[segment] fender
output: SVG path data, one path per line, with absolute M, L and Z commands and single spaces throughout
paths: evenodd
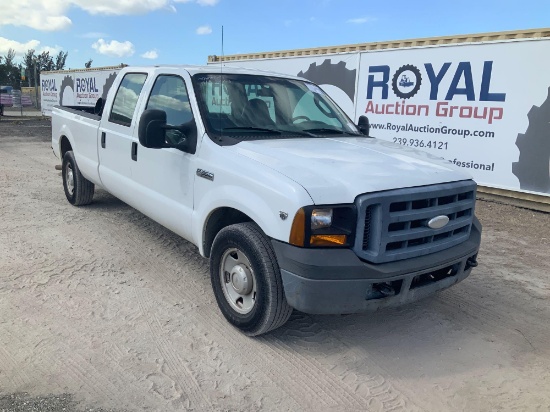
M 63 124 L 58 133 L 56 134 L 59 136 L 57 140 L 58 152 L 60 156 L 61 160 L 63 160 L 62 157 L 62 151 L 61 147 L 62 137 L 64 137 L 68 139 L 72 149 L 75 154 L 75 158 L 77 156 L 77 152 L 74 138 L 72 133 L 66 124 Z
M 210 191 L 195 206 L 193 214 L 193 242 L 197 245 L 202 256 L 204 256 L 204 238 L 207 223 L 212 214 L 218 209 L 228 207 L 240 211 L 252 219 L 263 231 L 267 236 L 284 242 L 288 242 L 290 232 L 293 219 L 298 209 L 308 204 L 314 204 L 303 188 L 302 202 L 290 202 L 288 197 L 281 197 L 275 201 L 273 194 L 269 197 L 264 197 L 253 190 L 233 185 L 226 185 Z M 284 220 L 280 217 L 280 212 L 287 213 Z M 268 198 L 274 201 L 267 202 Z

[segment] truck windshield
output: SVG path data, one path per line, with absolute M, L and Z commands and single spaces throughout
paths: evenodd
M 209 134 L 229 144 L 244 140 L 302 137 L 328 137 L 338 135 L 360 135 L 358 129 L 340 108 L 317 86 L 310 82 L 268 76 L 233 74 L 199 74 L 192 76 L 203 120 Z

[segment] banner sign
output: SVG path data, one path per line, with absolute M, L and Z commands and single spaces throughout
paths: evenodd
M 549 161 L 550 157 L 550 104 L 549 97 L 550 77 L 541 59 L 550 60 L 550 41 L 522 41 L 397 50 L 361 54 L 359 82 L 355 116 L 365 115 L 370 119 L 372 135 L 398 144 L 422 149 L 444 158 L 471 173 L 479 184 L 506 189 L 531 191 L 550 195 Z
M 43 115 L 51 115 L 51 110 L 55 105 L 68 106 L 95 106 L 97 100 L 101 97 L 105 98 L 116 77 L 118 70 L 109 69 L 103 70 L 65 72 L 47 73 L 42 74 L 40 78 L 41 90 L 41 104 Z

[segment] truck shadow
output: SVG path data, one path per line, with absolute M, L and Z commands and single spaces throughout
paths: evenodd
M 340 374 L 342 379 L 349 374 L 366 377 L 374 370 L 382 374 L 388 373 L 396 379 L 421 379 L 428 375 L 430 379 L 453 378 L 481 370 L 495 372 L 506 366 L 512 367 L 517 361 L 517 352 L 528 354 L 550 352 L 543 340 L 548 334 L 544 325 L 531 319 L 528 328 L 519 314 L 517 318 L 506 315 L 506 307 L 511 308 L 521 298 L 512 294 L 504 296 L 497 291 L 490 291 L 474 280 L 465 279 L 461 284 L 427 299 L 403 307 L 387 309 L 371 313 L 335 316 L 311 315 L 295 312 L 287 324 L 266 336 L 265 341 L 269 344 L 282 343 L 294 351 L 305 353 Z M 524 313 L 537 313 L 537 305 L 528 303 Z M 480 266 L 478 276 L 485 276 L 484 267 Z

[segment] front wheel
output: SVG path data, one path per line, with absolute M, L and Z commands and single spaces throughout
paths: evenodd
M 280 271 L 275 254 L 267 237 L 255 223 L 247 222 L 226 227 L 217 234 L 213 244 L 210 259 L 211 282 L 218 305 L 226 319 L 233 325 L 249 336 L 257 336 L 282 326 L 290 317 L 292 310 L 285 298 Z
M 63 155 L 62 172 L 64 191 L 68 201 L 73 205 L 76 206 L 86 205 L 92 202 L 94 191 L 94 184 L 88 180 L 81 174 L 75 159 L 73 151 L 68 151 Z

